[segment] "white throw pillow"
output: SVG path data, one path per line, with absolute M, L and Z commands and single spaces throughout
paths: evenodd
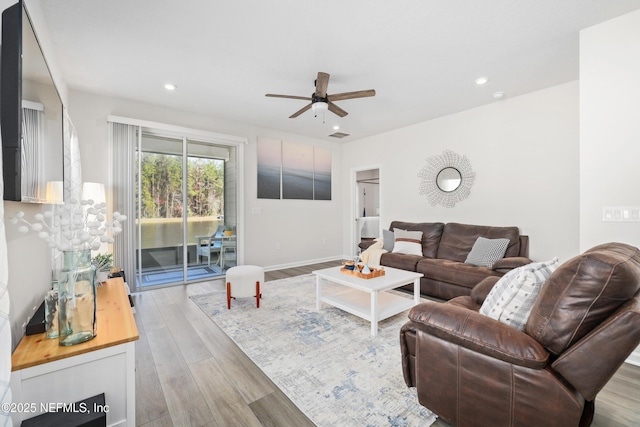
M 422 256 L 422 231 L 409 231 L 395 228 L 394 233 L 395 240 L 394 242 L 393 253 L 408 254 Z
M 491 268 L 496 261 L 503 258 L 509 244 L 510 240 L 505 238 L 493 239 L 489 239 L 482 237 L 478 237 L 467 257 L 464 263 Z
M 558 267 L 558 257 L 546 262 L 531 263 L 508 272 L 496 283 L 487 296 L 479 311 L 482 314 L 509 325 L 519 330 L 524 330 L 526 324 L 532 309 L 533 305 L 543 286 L 549 277 Z

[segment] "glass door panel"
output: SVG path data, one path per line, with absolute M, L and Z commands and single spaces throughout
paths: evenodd
M 230 159 L 230 147 L 189 140 L 187 144 L 187 160 L 188 174 L 187 197 L 188 202 L 187 243 L 189 250 L 189 257 L 188 280 L 198 280 L 223 275 L 225 269 L 229 267 L 231 263 L 224 264 L 222 254 L 227 251 L 225 242 L 235 241 L 235 214 L 230 218 L 227 212 L 227 190 L 226 167 Z
M 183 177 L 183 140 L 148 135 L 143 133 L 136 157 L 138 167 L 136 177 L 136 205 L 137 209 L 136 222 L 136 244 L 138 280 L 141 287 L 184 282 L 184 234 Z

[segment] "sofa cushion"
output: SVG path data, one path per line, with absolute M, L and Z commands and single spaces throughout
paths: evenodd
M 525 329 L 526 333 L 530 335 L 555 354 L 559 354 L 583 337 L 632 297 L 640 288 L 640 249 L 620 243 L 611 243 L 597 246 L 564 263 L 551 275 L 535 303 Z
M 397 228 L 412 231 L 422 231 L 423 235 L 422 240 L 422 256 L 430 258 L 436 258 L 440 241 L 444 227 L 444 223 L 416 223 L 397 221 L 393 221 L 390 226 L 389 230 L 393 231 Z
M 505 274 L 493 287 L 485 299 L 480 309 L 480 313 L 520 330 L 524 330 L 527 321 L 535 301 L 548 278 L 558 267 L 558 259 L 554 257 L 552 261 L 532 263 L 513 270 Z
M 416 271 L 424 274 L 424 276 L 437 281 L 448 283 L 471 288 L 487 277 L 492 276 L 500 276 L 502 275 L 486 267 L 481 267 L 475 266 L 461 262 L 444 259 L 434 259 L 424 258 L 417 264 Z
M 503 257 L 509 244 L 509 240 L 504 238 L 496 239 L 489 239 L 482 237 L 478 237 L 467 257 L 464 263 L 492 268 L 494 263 Z
M 397 228 L 394 231 L 394 236 L 395 238 L 393 252 L 397 253 L 415 255 L 422 256 L 422 237 L 423 233 L 420 231 L 409 231 Z
M 425 259 L 421 256 L 404 254 L 392 253 L 383 253 L 380 260 L 380 265 L 414 272 L 419 261 Z
M 506 257 L 515 257 L 519 255 L 520 249 L 520 244 L 519 231 L 517 227 L 499 227 L 483 226 L 453 223 L 447 223 L 444 227 L 437 252 L 437 258 L 446 259 L 456 261 L 464 262 L 472 248 L 478 237 L 484 237 L 490 239 L 504 238 L 509 239 L 509 244 L 504 255 Z

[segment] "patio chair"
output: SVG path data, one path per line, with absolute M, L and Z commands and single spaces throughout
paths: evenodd
M 215 233 L 210 236 L 196 236 L 196 245 L 198 260 L 198 262 L 201 262 L 202 257 L 207 257 L 209 267 L 211 264 L 211 255 L 215 253 L 219 254 L 221 250 L 221 245 L 222 233 L 224 230 L 224 226 L 220 225 L 217 229 Z
M 226 263 L 228 268 L 231 264 L 236 266 L 237 258 L 237 241 L 234 239 L 224 239 L 221 244 L 220 257 L 219 255 L 221 269 L 224 270 Z

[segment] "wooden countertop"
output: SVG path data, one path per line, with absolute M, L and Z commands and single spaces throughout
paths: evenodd
M 60 346 L 57 339 L 47 339 L 44 333 L 28 336 L 24 336 L 12 355 L 12 371 L 19 370 L 105 348 L 137 340 L 139 337 L 137 328 L 122 278 L 112 278 L 97 288 L 97 335 L 91 340 L 80 344 L 69 346 Z

